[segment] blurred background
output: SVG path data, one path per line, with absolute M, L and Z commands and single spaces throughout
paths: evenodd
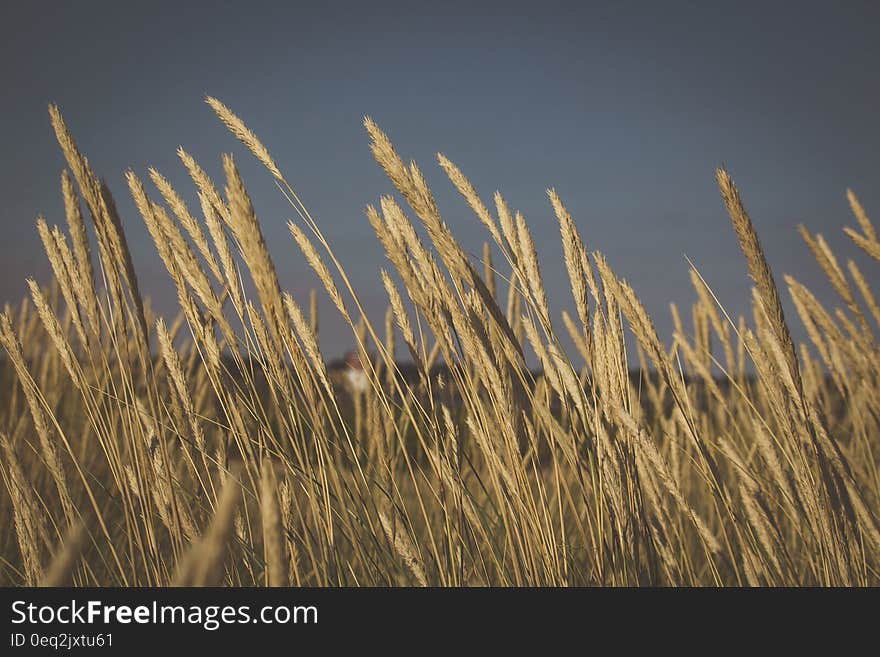
M 877 273 L 850 245 L 840 229 L 854 223 L 844 193 L 851 186 L 870 215 L 879 216 L 880 4 L 867 2 L 828 3 L 478 3 L 452 1 L 423 3 L 5 2 L 0 10 L 0 235 L 0 303 L 19 303 L 29 274 L 46 283 L 50 273 L 34 224 L 39 213 L 51 224 L 65 222 L 58 178 L 64 163 L 48 121 L 46 103 L 58 102 L 82 150 L 116 195 L 144 295 L 165 315 L 177 314 L 174 290 L 125 186 L 123 172 L 129 167 L 146 180 L 148 165 L 164 173 L 196 211 L 192 186 L 174 151 L 181 144 L 221 183 L 220 153 L 234 152 L 248 186 L 283 285 L 303 304 L 316 281 L 285 228 L 293 213 L 265 171 L 225 129 L 202 100 L 207 93 L 221 99 L 258 134 L 319 222 L 374 320 L 380 322 L 387 305 L 378 271 L 386 263 L 363 209 L 394 189 L 371 157 L 362 120 L 368 114 L 386 131 L 403 157 L 420 165 L 453 232 L 476 258 L 487 235 L 435 162 L 440 150 L 461 168 L 487 202 L 497 189 L 524 214 L 533 230 L 553 311 L 572 308 L 557 224 L 544 190 L 553 185 L 575 218 L 587 246 L 605 252 L 613 269 L 631 282 L 666 339 L 671 335 L 670 301 L 686 312 L 693 298 L 686 257 L 692 260 L 732 316 L 748 312 L 750 295 L 746 268 L 714 181 L 714 169 L 723 163 L 739 185 L 777 279 L 790 272 L 828 301 L 831 288 L 795 229 L 799 223 L 824 234 L 835 253 L 856 257 L 869 277 Z M 352 336 L 321 297 L 321 343 L 328 359 L 352 346 Z M 795 338 L 804 333 L 794 320 Z

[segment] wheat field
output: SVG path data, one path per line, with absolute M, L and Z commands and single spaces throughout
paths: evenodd
M 159 171 L 126 172 L 129 190 L 176 290 L 179 314 L 156 317 L 138 280 L 114 199 L 77 145 L 57 106 L 48 113 L 67 165 L 61 179 L 66 226 L 36 223 L 55 278 L 45 287 L 29 279 L 30 297 L 0 315 L 0 444 L 0 511 L 12 526 L 0 538 L 0 583 L 5 585 L 456 586 L 860 586 L 880 584 L 880 441 L 880 357 L 873 327 L 880 324 L 880 307 L 862 269 L 851 259 L 843 267 L 822 236 L 799 230 L 840 299 L 829 309 L 793 277 L 775 280 L 740 194 L 727 171 L 717 170 L 718 186 L 744 256 L 742 285 L 752 284 L 752 316 L 731 318 L 695 268 L 690 313 L 671 307 L 675 328 L 671 345 L 663 343 L 636 292 L 600 253 L 588 251 L 562 199 L 551 188 L 547 199 L 558 221 L 575 314 L 552 317 L 530 226 L 499 194 L 483 200 L 456 164 L 438 154 L 439 164 L 487 233 L 482 258 L 471 257 L 448 228 L 417 164 L 407 164 L 375 122 L 364 120 L 372 153 L 396 190 L 365 210 L 388 261 L 372 285 L 383 284 L 388 302 L 384 325 L 371 323 L 343 264 L 263 143 L 220 100 L 206 99 L 218 117 L 263 165 L 293 209 L 291 257 L 303 257 L 324 287 L 299 301 L 282 288 L 246 187 L 232 156 L 223 156 L 224 181 L 214 181 L 183 148 L 178 153 L 200 203 L 195 210 Z M 321 351 L 317 296 L 351 328 L 358 378 L 341 376 Z M 843 229 L 868 260 L 880 260 L 878 234 L 854 194 L 847 192 L 857 228 Z M 795 344 L 788 322 L 801 322 L 810 343 Z M 799 317 L 784 316 L 782 295 L 790 295 Z

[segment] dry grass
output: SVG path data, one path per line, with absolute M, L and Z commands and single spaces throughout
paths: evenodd
M 842 304 L 830 310 L 792 276 L 784 279 L 811 344 L 794 344 L 775 280 L 740 195 L 727 171 L 717 171 L 719 186 L 754 285 L 753 317 L 731 319 L 696 269 L 690 327 L 673 306 L 674 344 L 663 344 L 636 293 L 598 251 L 590 254 L 561 198 L 551 189 L 576 314 L 560 317 L 578 355 L 571 358 L 551 312 L 529 224 L 496 193 L 491 210 L 458 167 L 440 154 L 440 165 L 488 233 L 481 262 L 472 261 L 446 224 L 418 166 L 407 165 L 375 122 L 365 120 L 374 155 L 409 209 L 388 195 L 365 211 L 390 264 L 380 275 L 389 303 L 383 326 L 371 324 L 341 261 L 263 143 L 221 101 L 207 99 L 217 115 L 267 169 L 294 210 L 290 233 L 358 347 L 367 386 L 346 388 L 327 368 L 320 344 L 317 293 L 298 300 L 282 289 L 246 187 L 231 156 L 223 157 L 225 181 L 217 185 L 187 152 L 178 152 L 200 199 L 196 215 L 164 175 L 149 169 L 156 195 L 132 171 L 126 174 L 131 193 L 176 289 L 181 313 L 176 318 L 155 317 L 142 296 L 113 198 L 79 150 L 57 107 L 50 108 L 51 121 L 68 164 L 61 181 L 68 233 L 40 218 L 37 226 L 55 277 L 48 289 L 29 281 L 31 297 L 0 315 L 0 339 L 5 355 L 0 377 L 1 510 L 15 527 L 0 538 L 0 583 L 106 585 L 873 585 L 880 583 L 878 432 L 880 428 L 880 356 L 872 327 L 880 322 L 878 304 L 862 268 L 850 259 L 843 268 L 822 236 L 800 231 Z M 847 192 L 859 229 L 844 229 L 867 257 L 880 261 L 880 243 L 864 208 Z M 397 356 L 404 348 L 415 367 L 404 373 Z M 537 375 L 525 365 L 530 352 L 542 363 Z M 627 360 L 632 338 L 640 363 Z

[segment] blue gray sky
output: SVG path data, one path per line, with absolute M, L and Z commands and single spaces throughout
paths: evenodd
M 486 235 L 435 163 L 438 150 L 458 164 L 488 201 L 497 188 L 531 223 L 554 311 L 570 306 L 556 223 L 544 189 L 554 185 L 576 219 L 588 248 L 604 251 L 616 272 L 631 281 L 665 337 L 671 332 L 669 301 L 686 308 L 692 300 L 686 256 L 692 259 L 732 315 L 748 311 L 747 271 L 714 182 L 714 168 L 724 162 L 738 184 L 778 279 L 791 272 L 830 301 L 830 290 L 795 229 L 798 222 L 824 234 L 841 257 L 855 256 L 871 278 L 878 272 L 849 246 L 840 228 L 853 223 L 844 194 L 852 186 L 871 215 L 880 209 L 880 85 L 880 6 L 875 3 L 661 3 L 605 2 L 479 3 L 453 1 L 423 3 L 6 2 L 0 10 L 0 235 L 0 302 L 16 302 L 24 295 L 26 274 L 47 282 L 50 273 L 35 230 L 36 215 L 64 223 L 58 176 L 64 164 L 49 126 L 46 103 L 58 102 L 83 151 L 117 196 L 142 287 L 163 314 L 175 311 L 172 287 L 124 185 L 123 172 L 155 166 L 193 200 L 175 148 L 182 144 L 219 180 L 221 152 L 235 152 L 263 225 L 283 285 L 304 302 L 315 281 L 284 227 L 293 214 L 264 172 L 215 118 L 202 99 L 207 93 L 223 100 L 261 137 L 322 226 L 376 320 L 386 307 L 378 274 L 385 261 L 362 209 L 393 189 L 371 157 L 361 117 L 372 115 L 405 158 L 417 160 L 434 190 L 446 222 L 475 255 Z M 328 357 L 342 353 L 352 342 L 322 301 L 322 342 Z

